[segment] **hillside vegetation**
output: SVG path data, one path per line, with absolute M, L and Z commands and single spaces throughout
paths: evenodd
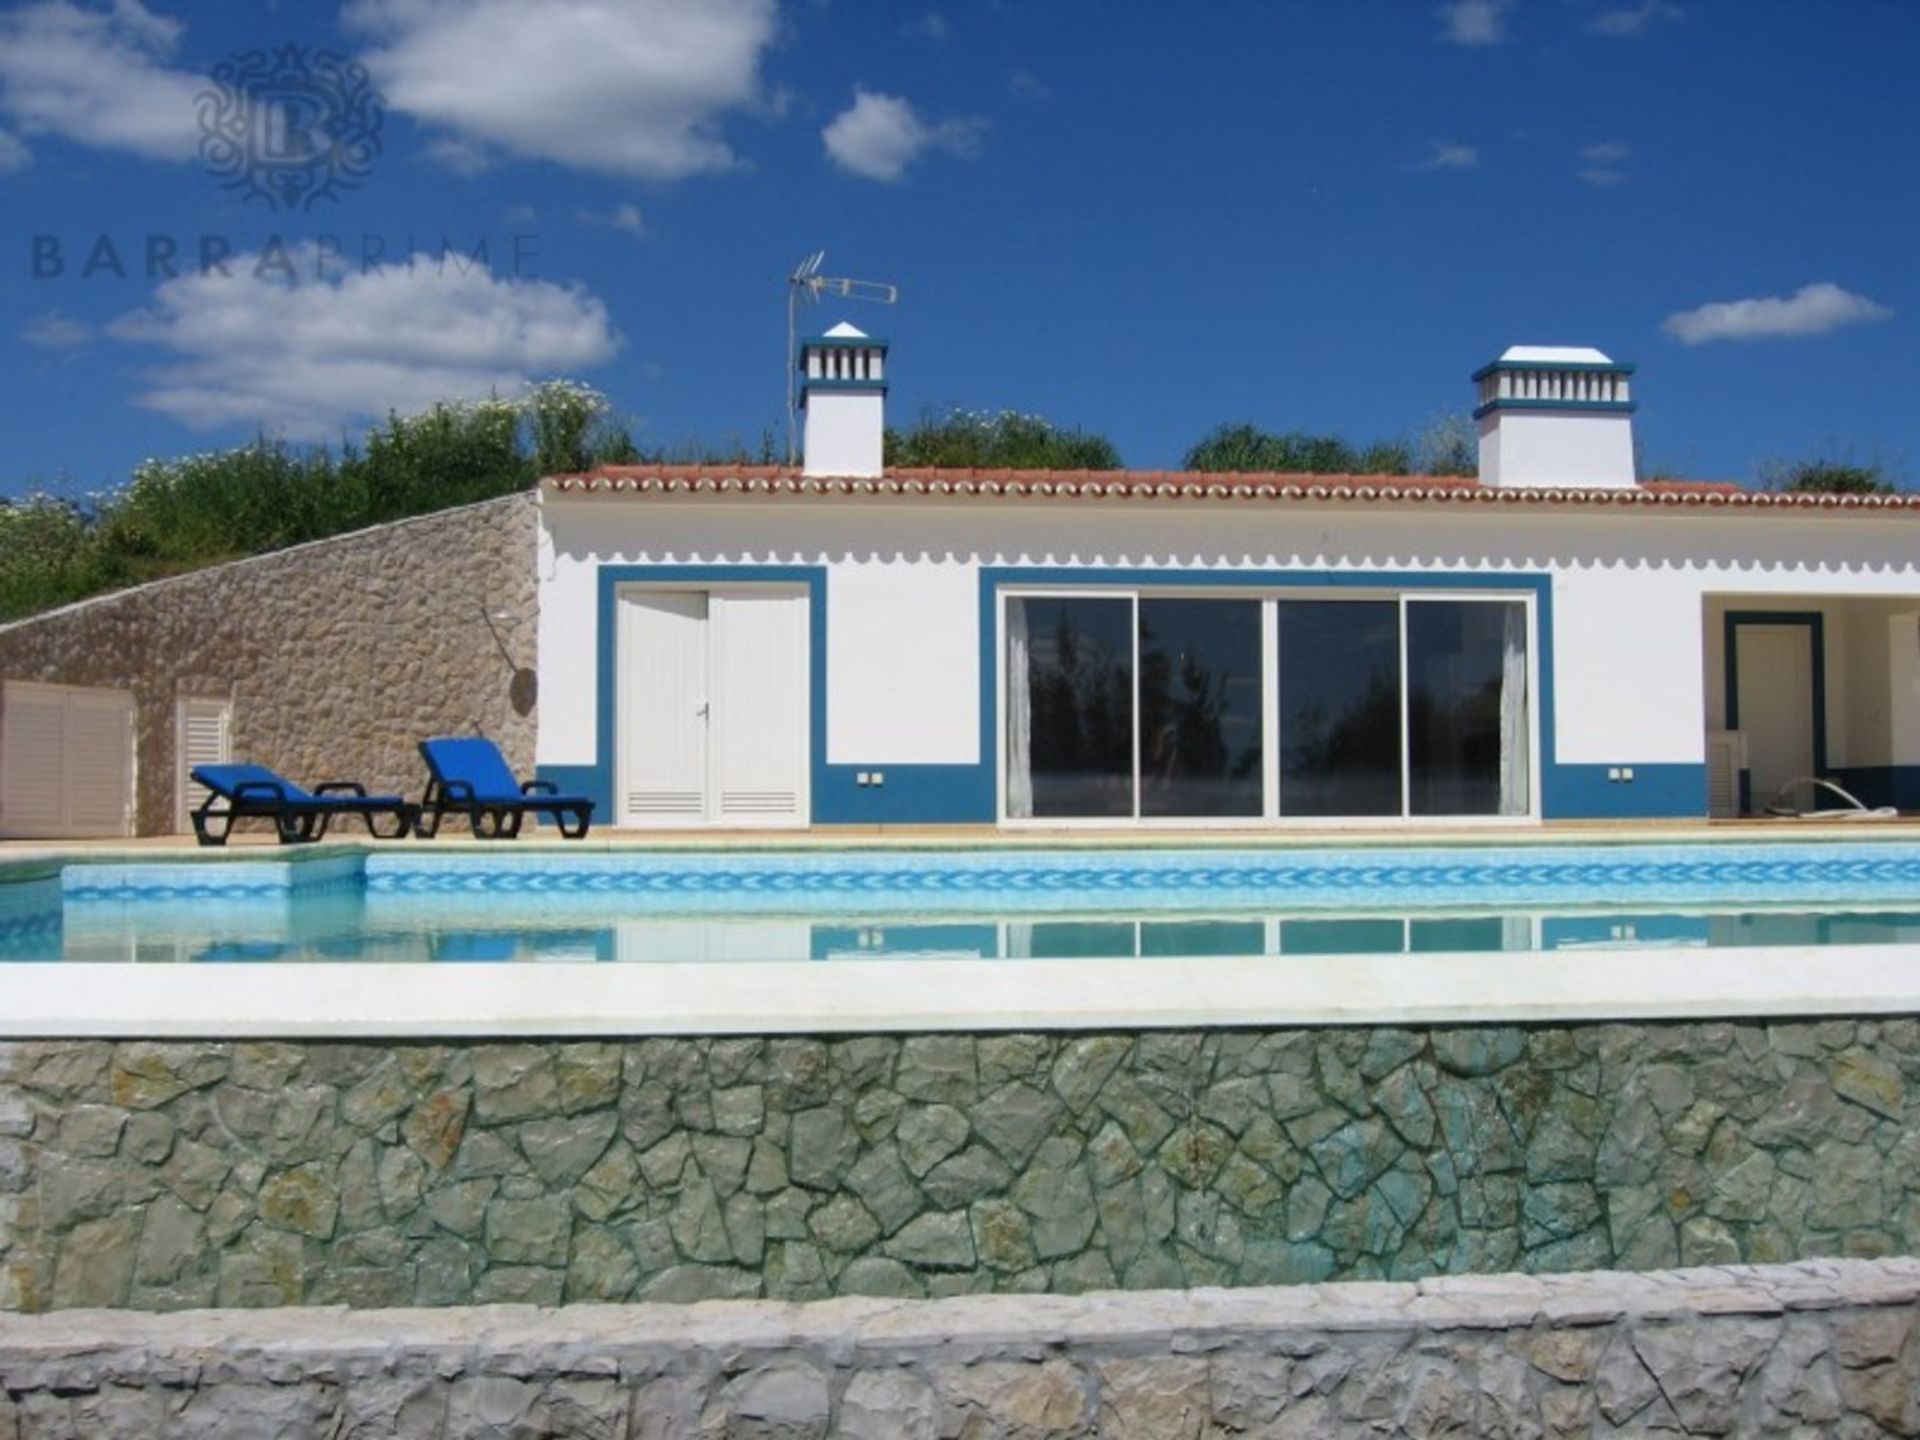
M 642 451 L 596 390 L 572 382 L 551 380 L 516 401 L 446 402 L 417 415 L 391 417 L 356 445 L 305 448 L 265 439 L 233 449 L 141 463 L 125 486 L 82 500 L 42 492 L 0 502 L 0 623 L 140 583 L 412 516 L 526 490 L 542 475 L 579 472 L 604 464 L 679 462 L 714 464 L 772 463 L 776 457 L 771 431 L 752 450 L 741 444 Z M 1040 417 L 956 411 L 886 435 L 889 464 L 1029 468 L 1110 468 L 1120 461 L 1110 442 L 1079 430 L 1057 430 Z
M 127 485 L 84 500 L 42 493 L 0 503 L 0 620 L 13 619 L 96 594 L 377 524 L 524 490 L 541 475 L 642 458 L 624 426 L 609 422 L 606 399 L 587 387 L 556 380 L 540 385 L 521 400 L 438 404 L 422 414 L 392 417 L 355 446 L 302 448 L 266 439 L 238 448 L 140 464 Z

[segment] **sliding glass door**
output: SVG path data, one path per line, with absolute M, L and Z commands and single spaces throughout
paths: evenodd
M 1069 597 L 1014 597 L 1007 602 L 1007 814 L 1014 818 L 1113 818 L 1134 816 L 1134 598 Z
M 1409 813 L 1417 816 L 1524 815 L 1529 812 L 1529 740 L 1525 605 L 1515 602 L 1464 602 L 1411 600 L 1406 601 Z
M 1060 594 L 1008 594 L 1003 599 L 1002 762 L 1004 812 L 1009 820 L 1326 820 L 1413 817 L 1524 817 L 1534 812 L 1529 609 L 1525 600 L 1502 597 L 1289 592 L 1251 597 L 1117 590 Z
M 1395 816 L 1402 813 L 1400 653 L 1400 612 L 1396 601 L 1278 601 L 1278 646 L 1281 756 L 1279 810 L 1282 815 L 1313 817 Z
M 1259 817 L 1263 814 L 1263 715 L 1261 606 L 1260 601 L 1141 597 L 1138 602 L 1140 697 L 1140 814 L 1147 817 Z

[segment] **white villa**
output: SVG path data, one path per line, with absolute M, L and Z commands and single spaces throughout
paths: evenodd
M 599 826 L 650 830 L 899 824 L 1046 827 L 1524 826 L 1546 821 L 1729 816 L 1757 811 L 1802 776 L 1831 778 L 1871 805 L 1920 806 L 1920 497 L 1779 494 L 1724 485 L 1635 480 L 1631 368 L 1591 349 L 1515 347 L 1476 374 L 1480 478 L 886 469 L 887 343 L 843 324 L 801 346 L 805 465 L 622 467 L 546 479 L 536 492 L 201 571 L 0 627 L 0 836 L 131 835 L 184 830 L 191 763 L 250 758 L 311 782 L 342 777 L 416 794 L 423 778 L 414 742 L 432 733 L 491 733 L 519 769 L 595 799 Z
M 538 558 L 539 774 L 597 798 L 607 821 L 635 828 L 961 822 L 1005 827 L 1473 823 L 1735 815 L 1803 776 L 1833 777 L 1871 803 L 1920 804 L 1920 547 L 1908 498 L 1775 494 L 1729 486 L 1635 481 L 1629 367 L 1588 348 L 1515 347 L 1475 374 L 1481 478 L 887 470 L 882 462 L 888 345 L 845 324 L 803 345 L 804 468 L 633 467 L 551 478 L 541 485 Z

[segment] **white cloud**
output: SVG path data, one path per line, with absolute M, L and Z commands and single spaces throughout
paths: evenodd
M 1449 0 L 1437 10 L 1442 20 L 1442 38 L 1452 43 L 1468 46 L 1485 46 L 1501 43 L 1507 38 L 1506 21 L 1515 0 Z
M 928 11 L 913 22 L 904 27 L 906 33 L 942 43 L 951 37 L 950 25 L 945 16 L 939 11 Z
M 1453 170 L 1478 168 L 1481 162 L 1480 152 L 1475 146 L 1435 140 L 1431 144 L 1431 153 L 1422 167 L 1429 170 Z
M 1662 329 L 1690 346 L 1716 341 L 1798 337 L 1822 334 L 1847 326 L 1884 320 L 1892 314 L 1888 308 L 1830 282 L 1816 282 L 1803 287 L 1791 296 L 1761 297 L 1705 304 L 1695 309 L 1673 313 L 1663 323 Z
M 829 156 L 839 167 L 866 178 L 887 182 L 901 179 L 908 167 L 924 153 L 932 149 L 963 156 L 975 155 L 986 123 L 980 119 L 954 118 L 929 125 L 904 98 L 856 88 L 854 102 L 825 126 L 821 134 Z
M 577 213 L 577 218 L 584 224 L 611 229 L 642 239 L 647 238 L 651 233 L 643 215 L 637 205 L 629 202 L 619 204 L 609 211 L 582 210 Z
M 53 349 L 74 349 L 87 345 L 94 336 L 91 327 L 55 310 L 42 313 L 29 321 L 22 329 L 21 336 L 26 343 L 40 348 Z
M 33 158 L 31 150 L 15 136 L 0 129 L 0 175 L 18 172 L 30 166 Z
M 509 206 L 504 213 L 505 221 L 512 225 L 528 225 L 536 222 L 538 218 L 538 210 L 530 204 L 519 203 Z
M 1576 172 L 1580 179 L 1593 186 L 1605 188 L 1623 183 L 1628 177 L 1624 167 L 1633 155 L 1631 146 L 1624 142 L 1612 141 L 1594 144 L 1583 148 L 1580 153 L 1582 167 Z
M 138 403 L 196 428 L 246 424 L 297 440 L 335 439 L 343 426 L 448 400 L 518 393 L 532 378 L 596 365 L 610 359 L 622 343 L 601 300 L 581 288 L 494 275 L 483 263 L 415 256 L 413 262 L 348 270 L 324 263 L 317 248 L 305 244 L 285 251 L 235 256 L 224 273 L 189 273 L 160 283 L 148 308 L 121 316 L 107 327 L 115 340 L 160 348 L 168 358 L 146 374 Z
M 1604 9 L 1594 16 L 1588 27 L 1592 33 L 1613 38 L 1638 38 L 1658 23 L 1677 21 L 1685 14 L 1681 7 L 1664 0 L 1643 0 L 1640 4 Z
M 0 111 L 24 135 L 57 135 L 96 148 L 122 150 L 156 159 L 189 160 L 197 154 L 199 134 L 195 97 L 207 84 L 201 77 L 169 67 L 182 29 L 179 22 L 152 13 L 138 0 L 117 0 L 106 10 L 61 0 L 42 0 L 0 13 Z
M 1052 98 L 1052 89 L 1028 70 L 1021 69 L 1015 71 L 1008 79 L 1008 89 L 1011 94 L 1021 99 L 1043 101 Z
M 373 41 L 363 58 L 391 106 L 448 132 L 431 153 L 456 168 L 472 171 L 507 153 L 607 173 L 664 180 L 732 168 L 740 162 L 718 129 L 723 113 L 761 104 L 759 60 L 776 35 L 775 0 L 542 0 L 350 0 L 342 18 Z

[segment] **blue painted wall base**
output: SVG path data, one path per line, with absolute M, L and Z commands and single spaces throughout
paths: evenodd
M 1707 776 L 1705 763 L 1650 764 L 1624 760 L 1618 764 L 1632 769 L 1633 781 L 1609 780 L 1609 764 L 1555 764 L 1548 769 L 1542 809 L 1544 819 L 1695 819 L 1707 816 Z
M 814 824 L 868 824 L 899 823 L 937 824 L 995 823 L 997 816 L 991 768 L 983 765 L 901 765 L 881 763 L 869 765 L 827 764 L 815 777 L 824 786 L 811 797 Z M 877 771 L 885 777 L 881 786 L 859 786 L 856 776 Z

